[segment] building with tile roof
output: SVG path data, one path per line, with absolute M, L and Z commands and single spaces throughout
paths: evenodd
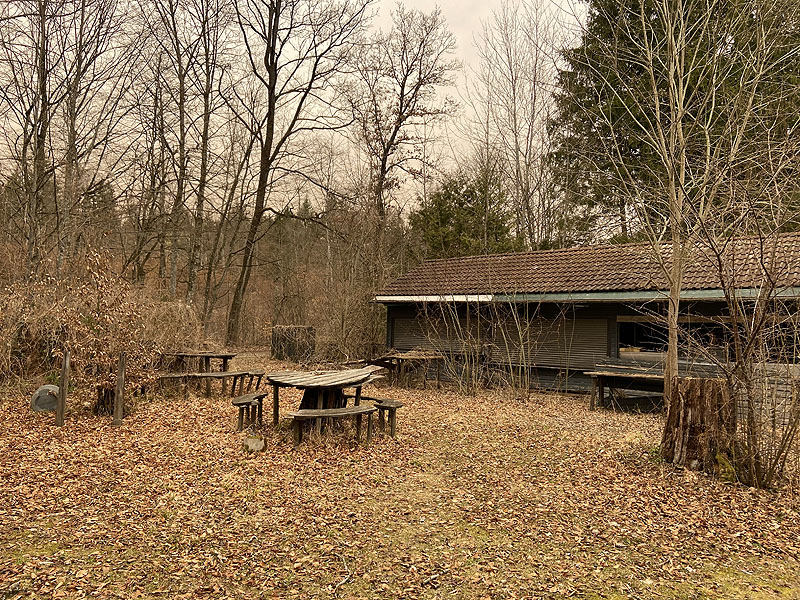
M 593 370 L 600 361 L 630 357 L 657 365 L 667 341 L 664 320 L 669 287 L 665 272 L 672 263 L 671 244 L 656 248 L 647 243 L 589 246 L 542 251 L 428 260 L 387 285 L 374 299 L 387 306 L 387 347 L 400 351 L 418 349 L 435 350 L 466 362 L 475 360 L 494 368 L 531 368 L 545 387 L 587 387 L 589 380 L 581 374 Z M 715 249 L 698 244 L 690 250 L 683 279 L 681 321 L 688 334 L 710 346 L 723 343 L 727 307 L 725 291 L 735 290 L 737 298 L 745 300 L 765 295 L 789 300 L 800 299 L 800 233 L 788 233 L 766 238 L 751 237 L 732 239 Z

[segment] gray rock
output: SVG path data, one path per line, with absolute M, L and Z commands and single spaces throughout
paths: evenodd
M 245 439 L 243 443 L 245 451 L 250 452 L 259 452 L 264 451 L 265 447 L 265 441 L 261 438 L 256 436 L 248 435 Z
M 35 391 L 31 399 L 31 409 L 35 412 L 53 412 L 56 410 L 57 400 L 59 392 L 59 387 L 55 385 L 44 385 Z

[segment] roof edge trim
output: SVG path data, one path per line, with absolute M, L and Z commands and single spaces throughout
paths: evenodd
M 375 295 L 375 302 L 382 303 L 457 302 L 591 302 L 618 301 L 640 301 L 667 300 L 670 294 L 665 290 L 649 290 L 645 291 L 620 291 L 510 294 L 442 295 Z M 726 300 L 723 289 L 701 289 L 699 290 L 682 290 L 680 300 Z M 788 287 L 778 290 L 769 296 L 782 299 L 800 298 L 800 287 Z M 757 298 L 763 292 L 761 288 L 742 288 L 735 291 L 739 299 Z

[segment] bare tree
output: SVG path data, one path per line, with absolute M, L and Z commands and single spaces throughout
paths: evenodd
M 373 171 L 370 195 L 380 222 L 386 221 L 388 191 L 399 184 L 393 175 L 398 171 L 410 170 L 410 163 L 419 158 L 419 151 L 424 141 L 422 133 L 432 122 L 453 112 L 455 104 L 440 96 L 441 88 L 452 85 L 456 70 L 461 66 L 452 56 L 456 46 L 455 38 L 449 30 L 440 10 L 436 9 L 428 14 L 398 5 L 392 14 L 392 28 L 386 32 L 379 32 L 363 44 L 356 63 L 358 77 L 348 94 L 359 136 Z
M 291 141 L 300 133 L 332 127 L 336 121 L 335 111 L 325 111 L 331 102 L 329 87 L 342 71 L 352 45 L 363 26 L 370 0 L 346 0 L 339 2 L 324 0 L 248 0 L 237 4 L 236 13 L 245 48 L 249 67 L 245 84 L 249 86 L 250 96 L 245 96 L 242 87 L 230 88 L 236 99 L 232 104 L 243 124 L 250 128 L 258 148 L 258 176 L 252 215 L 241 255 L 241 264 L 229 311 L 226 338 L 230 343 L 238 339 L 243 305 L 252 270 L 255 246 L 262 221 L 268 209 L 268 195 Z
M 552 94 L 556 78 L 556 49 L 559 39 L 555 15 L 543 1 L 507 0 L 484 25 L 478 45 L 481 60 L 469 92 L 473 110 L 472 133 L 480 153 L 486 155 L 498 153 L 502 156 L 503 177 L 514 203 L 517 233 L 530 249 L 555 241 L 558 236 L 557 225 L 559 220 L 548 175 L 547 160 L 551 148 L 547 128 L 553 103 Z

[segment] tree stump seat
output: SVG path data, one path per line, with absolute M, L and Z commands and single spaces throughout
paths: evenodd
M 302 442 L 304 421 L 323 419 L 334 419 L 352 416 L 356 418 L 356 439 L 360 441 L 362 418 L 366 414 L 368 419 L 367 426 L 366 443 L 370 444 L 372 436 L 372 414 L 378 410 L 375 406 L 363 405 L 339 408 L 319 409 L 303 409 L 287 413 L 293 420 L 293 433 L 294 445 L 297 446 Z
M 263 422 L 263 398 L 269 394 L 269 392 L 257 392 L 240 396 L 232 400 L 232 405 L 238 408 L 237 431 L 242 431 L 245 427 L 249 427 L 257 423 L 260 427 Z

